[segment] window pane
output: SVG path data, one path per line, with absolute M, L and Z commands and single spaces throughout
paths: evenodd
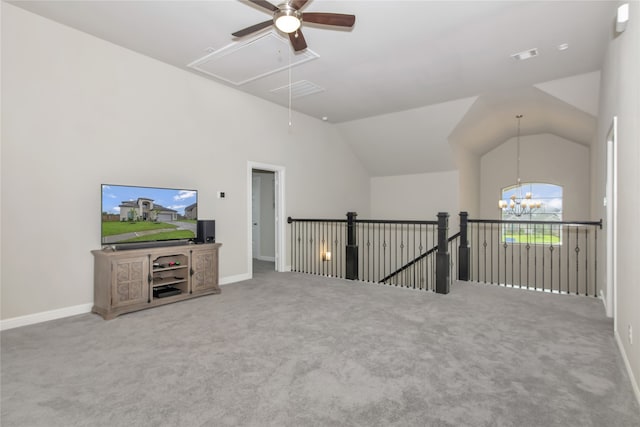
M 541 207 L 536 209 L 532 212 L 518 216 L 508 208 L 502 210 L 501 220 L 522 221 L 562 221 L 563 203 L 563 186 L 545 183 L 523 183 L 520 188 L 513 186 L 507 187 L 502 190 L 502 199 L 509 203 L 511 196 L 515 194 L 516 198 L 524 198 L 527 193 L 531 193 L 531 200 L 541 202 Z M 504 224 L 502 230 L 502 241 L 508 243 L 550 244 L 557 245 L 561 244 L 562 232 L 562 226 L 553 225 L 534 225 L 524 224 L 520 227 L 516 224 Z

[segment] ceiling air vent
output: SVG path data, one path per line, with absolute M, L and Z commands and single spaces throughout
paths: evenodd
M 531 49 L 516 53 L 511 55 L 511 57 L 517 60 L 524 60 L 529 59 L 533 57 L 538 56 L 538 49 L 536 48 L 532 48 L 534 49 Z
M 291 98 L 294 99 L 325 91 L 325 89 L 317 85 L 306 80 L 301 80 L 288 85 L 273 89 L 269 91 L 277 95 L 289 95 L 289 88 L 291 88 Z

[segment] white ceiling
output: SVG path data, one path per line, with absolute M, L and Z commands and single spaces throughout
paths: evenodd
M 612 37 L 617 1 L 464 1 L 310 0 L 303 10 L 307 12 L 330 12 L 356 14 L 356 24 L 350 31 L 303 23 L 303 30 L 309 49 L 319 56 L 293 66 L 289 77 L 288 61 L 296 62 L 298 55 L 290 49 L 286 37 L 269 28 L 241 39 L 232 38 L 231 33 L 267 19 L 271 16 L 256 5 L 236 0 L 198 1 L 52 1 L 16 1 L 12 4 L 132 50 L 284 106 L 289 103 L 288 90 L 275 90 L 294 82 L 305 81 L 303 86 L 320 87 L 315 93 L 292 99 L 293 110 L 318 118 L 327 117 L 329 122 L 339 123 L 350 144 L 373 176 L 453 169 L 448 140 L 452 133 L 459 141 L 478 124 L 474 122 L 460 123 L 432 118 L 430 123 L 418 123 L 420 129 L 410 129 L 411 123 L 422 120 L 409 114 L 393 121 L 394 114 L 436 105 L 461 117 L 476 99 L 485 107 L 484 111 L 477 105 L 470 109 L 477 121 L 483 121 L 498 102 L 504 101 L 493 124 L 510 130 L 491 129 L 485 137 L 513 137 L 514 122 L 509 118 L 522 111 L 508 111 L 509 107 L 538 109 L 553 105 L 556 115 L 568 110 L 574 122 L 568 122 L 539 113 L 531 129 L 554 133 L 563 123 L 585 123 L 574 105 L 581 100 L 564 99 L 565 108 L 544 95 L 558 97 L 563 87 L 548 82 L 600 70 L 607 44 Z M 231 50 L 243 53 L 224 63 L 225 70 L 236 68 L 265 76 L 236 85 L 188 66 L 210 54 L 221 56 Z M 238 45 L 261 38 L 270 33 L 276 35 L 276 42 L 269 36 L 272 52 L 256 54 Z M 515 61 L 510 54 L 536 47 L 541 55 L 526 61 Z M 470 150 L 478 153 L 485 152 L 501 141 L 487 140 Z M 389 150 L 390 138 L 398 138 L 401 150 Z M 265 68 L 277 69 L 279 63 L 283 70 L 269 74 L 264 72 Z M 556 48 L 566 42 L 570 47 L 562 52 Z M 384 120 L 396 127 L 384 130 Z

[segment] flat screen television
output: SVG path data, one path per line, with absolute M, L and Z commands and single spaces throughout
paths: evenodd
M 196 238 L 197 228 L 197 191 L 187 189 L 131 186 L 125 185 L 101 184 L 101 241 L 103 246 L 109 245 L 121 248 L 159 245 L 173 243 L 185 242 Z

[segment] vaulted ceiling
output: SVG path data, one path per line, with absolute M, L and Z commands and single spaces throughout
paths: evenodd
M 97 1 L 18 1 L 10 3 L 140 53 L 302 113 L 339 125 L 343 134 L 373 176 L 453 169 L 449 138 L 480 155 L 513 135 L 515 113 L 525 112 L 530 118 L 528 131 L 551 132 L 584 144 L 596 111 L 579 100 L 559 96 L 552 82 L 580 75 L 591 75 L 600 69 L 608 41 L 612 38 L 617 1 L 351 1 L 309 0 L 303 12 L 330 12 L 356 14 L 356 24 L 349 30 L 302 23 L 309 51 L 294 53 L 286 37 L 270 27 L 243 38 L 233 38 L 230 33 L 270 18 L 264 9 L 247 2 L 232 0 L 208 1 Z M 301 89 L 313 89 L 317 92 L 289 99 L 288 84 L 301 83 Z M 510 54 L 537 47 L 539 56 L 518 62 Z M 588 77 L 581 88 L 597 98 L 598 81 Z M 223 77 L 242 73 L 247 77 L 233 83 Z

